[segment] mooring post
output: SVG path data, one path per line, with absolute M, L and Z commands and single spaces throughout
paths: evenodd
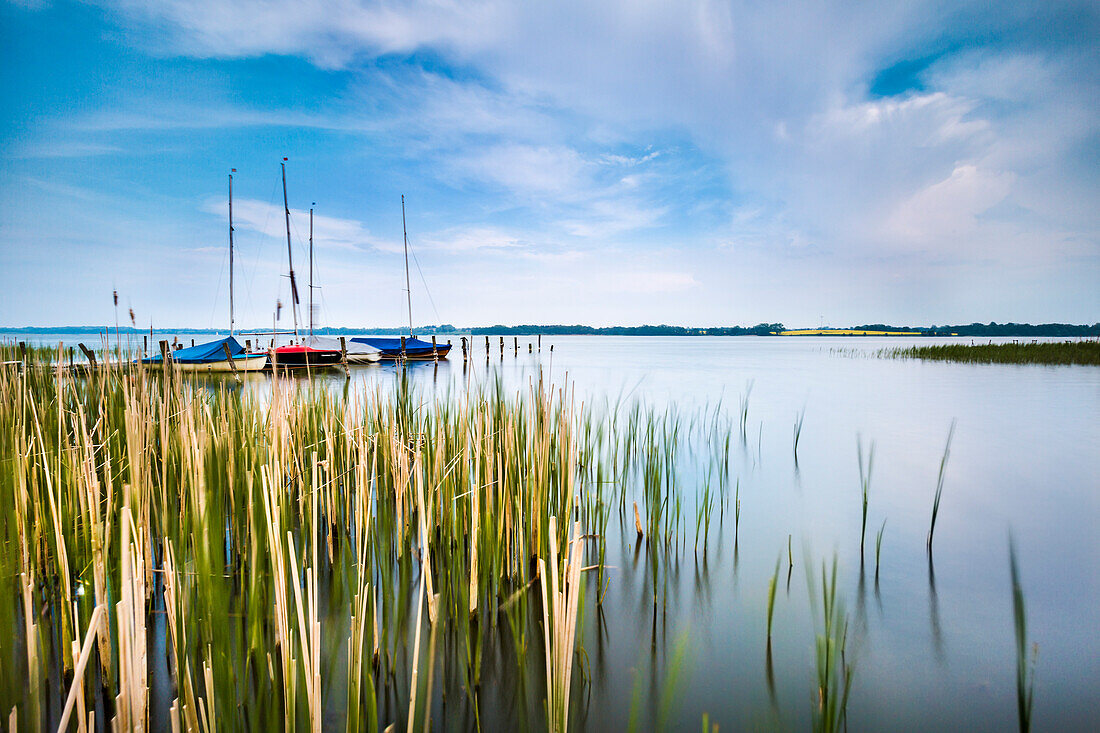
M 232 354 L 229 349 L 228 344 L 222 342 L 222 348 L 231 368 L 234 377 L 239 385 L 242 381 L 239 374 Z
M 504 338 L 502 335 L 499 339 L 500 355 L 501 360 L 503 360 L 504 348 Z
M 529 345 L 529 354 L 533 353 L 533 343 L 532 345 L 529 341 L 528 347 Z
M 72 346 L 69 349 L 69 364 L 70 372 L 73 368 L 74 362 L 74 356 L 75 350 Z
M 467 360 L 467 339 L 464 335 L 461 339 L 461 344 L 464 364 Z
M 21 354 L 22 367 L 25 372 L 27 363 L 27 355 L 25 342 L 21 341 L 17 343 Z
M 87 348 L 83 343 L 78 343 L 79 348 L 80 348 L 88 360 L 92 369 L 96 368 L 97 365 L 96 360 L 94 353 Z
M 514 357 L 518 359 L 518 337 L 514 337 Z
M 401 360 L 403 361 L 407 360 L 406 347 L 406 337 L 401 335 L 400 340 L 400 348 Z
M 434 360 L 438 361 L 438 355 L 436 337 L 435 335 L 432 335 L 432 355 Z
M 143 357 L 147 355 L 148 347 L 148 337 L 143 334 L 143 349 L 142 353 Z
M 488 335 L 486 335 L 485 338 L 486 350 L 487 354 L 489 353 L 490 349 L 490 340 Z
M 346 345 L 346 340 L 344 336 L 340 336 L 341 358 L 342 364 L 345 370 L 346 379 L 350 379 L 350 370 L 348 365 Z
M 192 337 L 191 342 L 191 347 L 194 347 L 195 345 L 195 341 Z
M 541 334 L 538 334 L 537 336 L 538 350 L 541 354 Z

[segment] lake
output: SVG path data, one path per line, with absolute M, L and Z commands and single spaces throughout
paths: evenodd
M 498 379 L 509 392 L 525 392 L 540 378 L 570 391 L 597 414 L 624 414 L 637 402 L 660 416 L 678 414 L 685 425 L 676 459 L 676 482 L 685 504 L 677 540 L 660 552 L 660 572 L 652 577 L 646 560 L 656 547 L 636 540 L 633 512 L 613 513 L 608 527 L 605 588 L 589 572 L 577 643 L 586 652 L 583 672 L 574 669 L 576 710 L 569 722 L 590 730 L 623 730 L 631 723 L 698 731 L 703 714 L 726 730 L 765 727 L 807 729 L 817 697 L 814 656 L 823 563 L 837 563 L 837 594 L 849 620 L 845 659 L 853 669 L 847 719 L 854 730 L 1007 729 L 1016 726 L 1016 659 L 1008 537 L 1015 541 L 1034 657 L 1034 729 L 1094 729 L 1100 718 L 1100 368 L 970 365 L 876 358 L 877 349 L 953 341 L 902 337 L 551 337 L 542 338 L 541 352 L 527 353 L 535 337 L 520 337 L 518 356 L 507 336 L 503 359 L 495 336 L 486 357 L 484 337 L 474 337 L 471 358 L 465 365 L 456 339 L 449 361 L 410 364 L 406 375 L 427 399 Z M 696 546 L 696 505 L 709 481 L 707 458 L 717 451 L 708 424 L 730 426 L 728 495 L 718 500 L 706 542 Z M 482 725 L 490 729 L 518 722 L 507 671 L 488 668 Z M 403 372 L 392 363 L 352 368 L 350 383 L 335 369 L 313 377 L 333 390 L 390 387 Z M 926 541 L 940 467 L 951 424 L 955 424 L 930 562 Z M 861 563 L 861 456 L 874 461 L 869 471 L 866 546 Z M 439 698 L 432 717 L 448 728 L 470 724 Z M 18 335 L 29 343 L 98 343 L 92 336 Z M 768 593 L 779 560 L 770 653 L 766 642 Z M 244 389 L 269 390 L 270 376 L 249 375 Z M 794 433 L 799 414 L 803 416 L 795 460 Z M 883 528 L 877 573 L 875 538 Z M 734 490 L 741 503 L 736 531 Z

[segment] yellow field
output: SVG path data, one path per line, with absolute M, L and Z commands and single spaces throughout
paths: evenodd
M 817 335 L 840 336 L 910 336 L 919 335 L 919 332 L 911 331 L 886 331 L 843 329 L 803 329 L 799 330 L 786 330 L 781 332 L 777 335 L 790 336 L 812 336 Z

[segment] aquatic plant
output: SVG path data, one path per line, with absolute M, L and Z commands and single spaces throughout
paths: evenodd
M 543 600 L 543 621 L 546 667 L 547 714 L 550 729 L 556 733 L 564 733 L 568 728 L 569 698 L 574 652 L 573 648 L 576 632 L 577 614 L 581 592 L 580 576 L 582 564 L 582 548 L 579 524 L 574 524 L 572 536 L 566 551 L 565 563 L 559 572 L 556 517 L 551 516 L 549 522 L 549 537 L 550 583 L 548 589 L 546 560 L 539 558 L 539 569 Z
M 835 733 L 846 728 L 846 715 L 852 680 L 852 668 L 846 659 L 848 619 L 841 603 L 837 598 L 837 562 L 834 556 L 831 572 L 827 574 L 824 560 L 821 567 L 820 606 L 820 625 L 816 634 L 815 655 L 817 686 L 813 711 L 813 729 L 825 733 Z M 811 598 L 815 598 L 818 592 L 814 587 L 813 574 L 809 572 L 808 577 Z
M 1030 730 L 1034 687 L 1034 658 L 1038 651 L 1033 651 L 1029 662 L 1028 650 L 1026 605 L 1020 579 L 1014 539 L 1009 535 L 1009 553 L 1016 649 L 1016 678 L 1018 719 L 1020 730 L 1024 733 Z
M 857 435 L 857 457 L 859 466 L 862 506 L 861 537 L 860 545 L 861 561 L 864 555 L 865 536 L 868 512 L 869 493 L 875 446 L 873 441 L 871 442 L 868 457 L 865 465 L 862 440 Z
M 777 561 L 775 570 L 769 581 L 767 597 L 767 640 L 769 647 L 771 642 L 772 632 L 772 624 L 777 583 L 780 565 L 781 565 L 781 556 Z
M 793 428 L 793 447 L 794 461 L 797 466 L 798 460 L 798 447 L 803 425 L 805 414 L 805 407 L 800 411 L 796 416 Z
M 991 343 L 974 345 L 954 344 L 919 346 L 879 350 L 878 355 L 885 358 L 918 359 L 967 363 L 1004 364 L 1078 365 L 1100 366 L 1100 340 L 1068 340 L 1056 342 L 1009 343 L 995 344 Z
M 875 579 L 878 580 L 881 555 L 881 550 L 883 535 L 887 520 L 884 518 L 881 526 L 876 536 L 875 551 Z
M 940 504 L 944 482 L 946 465 L 949 457 L 952 440 L 956 425 L 956 421 L 952 420 L 939 468 L 936 491 L 932 510 L 930 526 L 927 538 L 927 551 L 931 555 L 934 531 Z

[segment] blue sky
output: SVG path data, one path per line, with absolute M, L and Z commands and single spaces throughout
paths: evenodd
M 792 326 L 878 322 L 919 325 L 994 320 L 1096 322 L 1100 316 L 1100 19 L 1096 3 L 877 3 L 565 2 L 554 3 L 158 0 L 72 3 L 0 2 L 0 326 L 113 323 L 112 288 L 141 325 L 224 327 L 228 318 L 226 176 L 234 167 L 238 323 L 270 325 L 274 303 L 288 293 L 279 163 L 286 156 L 296 271 L 305 293 L 309 206 L 315 201 L 315 267 L 320 323 L 345 326 L 398 325 L 405 321 L 400 196 L 405 194 L 413 267 L 413 316 L 416 323 L 748 324 L 779 321 Z

